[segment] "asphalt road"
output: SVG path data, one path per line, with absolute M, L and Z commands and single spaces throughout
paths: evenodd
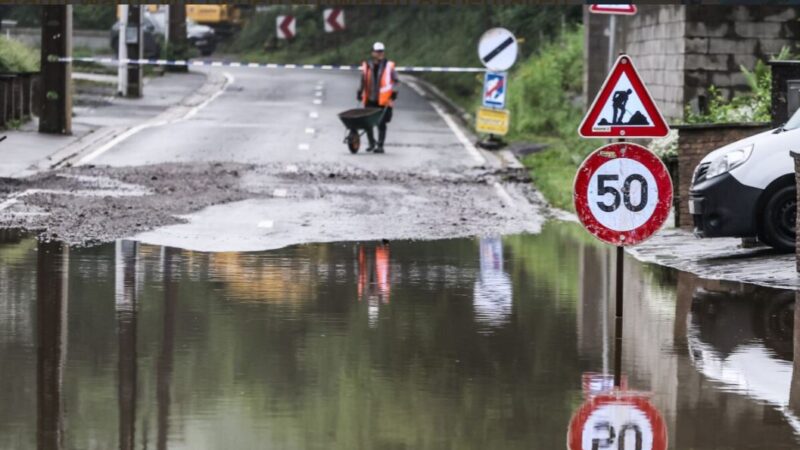
M 259 164 L 280 163 L 337 163 L 365 169 L 426 170 L 484 165 L 484 160 L 473 148 L 467 149 L 445 121 L 417 91 L 401 82 L 395 117 L 390 125 L 385 154 L 380 156 L 360 153 L 353 157 L 342 142 L 345 130 L 336 113 L 358 106 L 355 97 L 359 76 L 354 72 L 340 72 L 230 68 L 223 71 L 229 81 L 224 93 L 187 120 L 167 126 L 155 127 L 139 133 L 86 163 L 116 166 L 142 165 L 170 162 L 229 161 Z
M 548 211 L 521 168 L 513 168 L 507 159 L 474 148 L 473 137 L 411 80 L 404 78 L 383 154 L 350 153 L 343 141 L 345 131 L 336 114 L 356 106 L 357 72 L 208 68 L 204 85 L 171 108 L 75 155 L 58 169 L 0 186 L 9 195 L 0 206 L 0 225 L 45 230 L 46 236 L 72 243 L 101 242 L 130 237 L 147 243 L 205 251 L 257 251 L 310 242 L 451 238 L 539 231 Z M 179 86 L 180 76 L 160 81 L 161 89 Z M 105 110 L 100 105 L 90 113 L 102 118 Z M 196 74 L 185 79 L 196 83 Z

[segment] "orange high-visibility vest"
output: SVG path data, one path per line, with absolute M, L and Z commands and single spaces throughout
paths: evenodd
M 386 65 L 382 74 L 381 75 L 378 99 L 378 104 L 383 107 L 388 106 L 394 106 L 391 97 L 394 87 L 392 78 L 392 74 L 395 68 L 395 63 L 392 61 L 387 61 Z M 369 64 L 366 62 L 362 62 L 362 75 L 364 78 L 364 90 L 362 93 L 362 101 L 365 106 L 368 101 L 370 92 L 372 87 L 372 71 Z

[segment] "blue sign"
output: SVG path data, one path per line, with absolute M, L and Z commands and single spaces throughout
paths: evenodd
M 507 74 L 504 72 L 487 72 L 485 74 L 483 94 L 483 106 L 491 108 L 504 108 L 507 88 Z

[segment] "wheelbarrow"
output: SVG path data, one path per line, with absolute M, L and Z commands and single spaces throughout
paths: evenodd
M 354 154 L 359 151 L 361 143 L 361 136 L 365 133 L 367 129 L 377 126 L 383 118 L 387 108 L 379 108 L 374 107 L 370 108 L 356 108 L 345 111 L 338 114 L 339 118 L 347 129 L 347 133 L 343 142 L 346 143 L 350 152 Z

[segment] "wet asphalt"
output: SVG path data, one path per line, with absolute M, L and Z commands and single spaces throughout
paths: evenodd
M 143 124 L 126 130 L 111 141 L 86 149 L 53 171 L 46 171 L 22 180 L 4 180 L 8 200 L 0 206 L 0 225 L 42 231 L 44 237 L 74 244 L 99 243 L 121 238 L 196 250 L 220 251 L 263 250 L 299 243 L 368 239 L 427 239 L 538 231 L 548 212 L 522 169 L 511 167 L 502 158 L 474 148 L 474 138 L 409 78 L 403 78 L 383 155 L 365 153 L 366 137 L 358 154 L 351 154 L 343 142 L 346 131 L 336 114 L 356 106 L 357 74 L 345 72 L 212 68 L 203 73 L 207 82 L 192 97 Z M 141 196 L 102 187 L 117 182 L 129 183 L 141 191 Z M 92 115 L 103 117 L 102 105 L 94 105 Z M 189 74 L 187 80 L 197 84 L 198 74 Z

